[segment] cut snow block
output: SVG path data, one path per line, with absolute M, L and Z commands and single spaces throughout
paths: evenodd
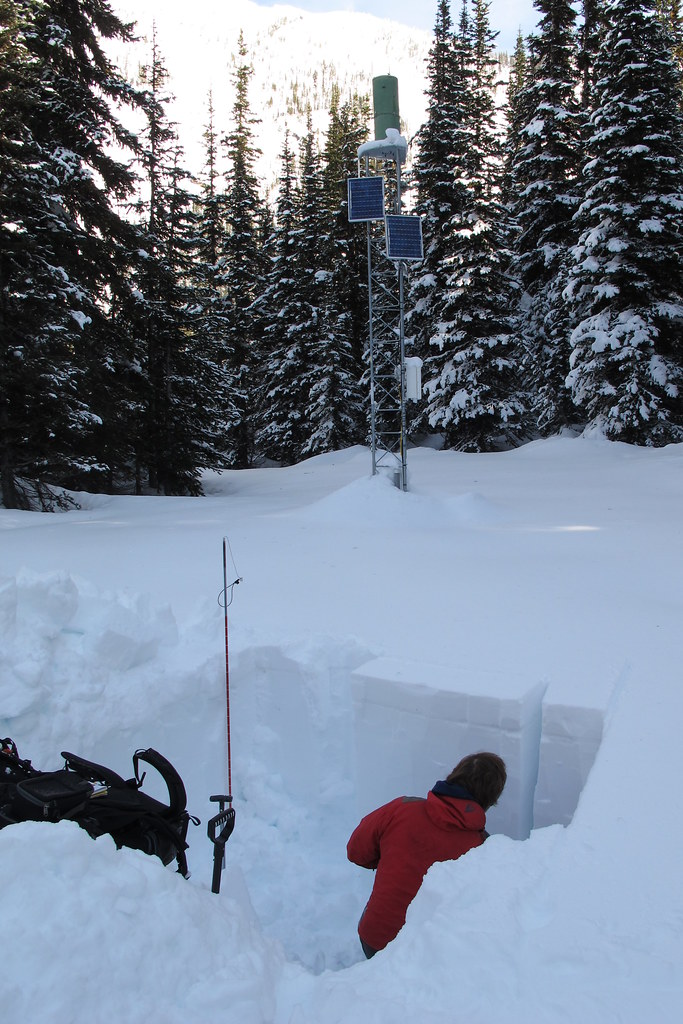
M 543 708 L 538 780 L 534 802 L 533 821 L 536 828 L 558 823 L 566 825 L 571 822 L 584 786 L 602 740 L 604 721 L 604 709 L 552 703 L 550 699 Z
M 356 770 L 360 815 L 400 795 L 424 795 L 438 779 L 443 779 L 463 755 L 486 749 L 505 757 L 509 779 L 499 806 L 488 813 L 489 830 L 502 832 L 514 838 L 527 838 L 532 825 L 533 795 L 536 782 L 544 684 L 525 681 L 512 675 L 484 672 L 466 676 L 445 666 L 386 657 L 367 662 L 352 673 Z

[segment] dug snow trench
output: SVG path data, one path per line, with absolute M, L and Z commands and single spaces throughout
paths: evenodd
M 371 885 L 364 872 L 344 862 L 347 837 L 362 815 L 400 794 L 423 795 L 465 753 L 486 749 L 502 754 L 509 770 L 504 798 L 487 815 L 489 831 L 523 841 L 535 827 L 570 822 L 600 744 L 612 686 L 595 687 L 595 707 L 579 706 L 565 700 L 560 680 L 527 681 L 511 674 L 461 677 L 447 667 L 386 657 L 372 658 L 355 643 L 318 639 L 305 644 L 245 648 L 234 658 L 232 712 L 240 727 L 234 743 L 239 815 L 248 818 L 236 831 L 231 853 L 243 868 L 255 910 L 267 933 L 281 941 L 288 955 L 315 971 L 346 967 L 360 958 L 354 930 Z M 297 906 L 288 908 L 288 893 L 296 894 Z
M 354 929 L 369 891 L 368 875 L 346 861 L 345 844 L 362 814 L 400 794 L 423 795 L 464 754 L 486 748 L 502 754 L 510 777 L 502 800 L 488 815 L 488 830 L 522 840 L 536 827 L 570 822 L 598 748 L 616 677 L 584 687 L 594 706 L 573 704 L 571 679 L 527 679 L 512 673 L 463 672 L 441 665 L 375 655 L 356 639 L 314 635 L 308 639 L 268 644 L 238 631 L 231 653 L 232 764 L 237 826 L 229 843 L 222 895 L 235 899 L 256 916 L 265 933 L 281 942 L 287 956 L 314 971 L 343 968 L 362 958 Z M 207 798 L 225 788 L 225 663 L 209 616 L 180 631 L 169 608 L 156 606 L 147 596 L 103 593 L 63 572 L 39 575 L 26 571 L 0 582 L 0 624 L 4 641 L 0 657 L 0 734 L 14 737 L 21 754 L 45 771 L 59 767 L 59 751 L 67 749 L 131 775 L 130 757 L 137 747 L 155 746 L 175 764 L 186 783 L 189 810 L 202 818 L 201 828 L 191 829 L 189 858 L 193 884 L 210 888 L 213 849 L 206 836 L 206 821 L 216 809 Z M 152 777 L 144 788 L 162 799 Z
M 534 827 L 570 823 L 601 741 L 607 702 L 599 698 L 613 687 L 598 689 L 594 707 L 566 703 L 547 680 L 529 681 L 509 673 L 503 676 L 489 672 L 465 678 L 445 666 L 388 657 L 374 658 L 356 664 L 349 654 L 334 665 L 296 661 L 296 654 L 273 647 L 242 651 L 235 674 L 256 697 L 243 712 L 248 721 L 247 735 L 264 738 L 256 755 L 260 763 L 276 766 L 285 790 L 303 805 L 325 799 L 328 792 L 353 792 L 357 816 L 401 794 L 422 794 L 447 774 L 461 755 L 478 750 L 494 750 L 505 759 L 509 778 L 501 804 L 488 813 L 490 831 L 526 840 Z M 308 736 L 307 744 L 292 751 L 287 736 Z

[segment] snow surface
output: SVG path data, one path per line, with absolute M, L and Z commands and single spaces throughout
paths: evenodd
M 408 494 L 370 473 L 370 454 L 359 447 L 285 469 L 262 469 L 208 476 L 205 499 L 80 495 L 81 511 L 51 515 L 0 510 L 0 736 L 10 735 L 38 768 L 58 768 L 65 748 L 129 775 L 134 748 L 153 745 L 177 765 L 187 785 L 189 809 L 204 820 L 190 835 L 190 882 L 145 855 L 90 838 L 72 823 L 11 825 L 0 832 L 3 1014 L 15 1021 L 279 1024 L 393 1023 L 413 1019 L 430 1024 L 678 1021 L 683 1000 L 683 841 L 679 818 L 683 707 L 681 675 L 683 445 L 648 451 L 590 438 L 545 440 L 505 454 L 477 455 L 410 450 Z M 491 840 L 461 860 L 432 867 L 396 940 L 369 963 L 361 955 L 355 926 L 370 889 L 372 876 L 345 861 L 345 841 L 363 812 L 401 793 L 422 794 L 466 752 L 495 749 L 507 759 L 511 781 L 489 821 Z M 222 586 L 222 537 L 228 535 L 234 559 L 230 577 L 243 576 L 229 610 L 233 778 L 237 815 L 220 896 L 211 894 L 210 795 L 225 788 L 224 620 L 216 598 Z

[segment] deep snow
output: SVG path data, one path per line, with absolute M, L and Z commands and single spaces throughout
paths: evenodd
M 410 492 L 402 494 L 381 477 L 369 478 L 370 454 L 360 447 L 284 469 L 262 469 L 207 477 L 205 499 L 80 495 L 81 510 L 53 516 L 0 510 L 0 729 L 40 768 L 57 768 L 65 748 L 129 773 L 134 748 L 155 745 L 179 767 L 201 826 L 190 833 L 190 882 L 138 852 L 116 850 L 107 836 L 95 842 L 73 825 L 20 824 L 0 831 L 4 941 L 0 969 L 3 1013 L 21 1022 L 165 1021 L 300 1024 L 427 1022 L 678 1022 L 683 1001 L 680 779 L 683 762 L 681 662 L 683 445 L 649 451 L 586 438 L 549 440 L 496 456 L 414 450 L 409 453 Z M 402 792 L 421 794 L 464 753 L 487 746 L 508 760 L 511 782 L 489 821 L 494 834 L 483 848 L 429 872 L 399 937 L 370 963 L 363 960 L 354 929 L 373 879 L 345 859 L 345 843 L 360 814 Z M 222 542 L 227 534 L 241 582 L 229 610 L 233 773 L 237 820 L 220 897 L 210 893 L 209 795 L 225 787 Z

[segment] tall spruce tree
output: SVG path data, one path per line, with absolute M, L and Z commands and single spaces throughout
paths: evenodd
M 683 439 L 683 264 L 683 124 L 680 111 L 680 74 L 652 2 L 645 0 L 609 0 L 604 4 L 607 28 L 596 64 L 595 106 L 591 117 L 590 158 L 584 173 L 585 199 L 576 217 L 579 240 L 574 248 L 567 291 L 576 325 L 572 335 L 571 371 L 569 377 L 573 399 L 590 422 L 611 438 L 639 444 L 657 445 Z
M 310 415 L 311 390 L 323 367 L 315 366 L 315 359 L 325 356 L 320 350 L 320 341 L 325 328 L 325 314 L 326 286 L 329 282 L 330 250 L 328 223 L 324 206 L 321 162 L 312 126 L 310 108 L 307 114 L 307 131 L 302 141 L 299 162 L 299 180 L 296 197 L 297 210 L 296 225 L 296 255 L 294 263 L 295 288 L 297 301 L 293 316 L 288 323 L 290 345 L 289 354 L 294 370 L 289 402 L 290 406 L 290 432 L 295 462 L 306 452 L 312 429 Z
M 327 266 L 323 272 L 322 326 L 313 355 L 309 413 L 310 435 L 304 449 L 305 454 L 332 450 L 364 441 L 367 433 L 366 412 L 367 389 L 361 384 L 363 373 L 363 352 L 368 330 L 367 257 L 365 237 L 348 219 L 348 178 L 356 175 L 358 149 L 368 136 L 369 105 L 367 98 L 354 95 L 341 104 L 337 90 L 332 101 L 329 126 L 323 154 L 323 206 L 324 228 L 328 239 Z
M 594 66 L 600 43 L 601 17 L 599 0 L 582 0 L 582 21 L 580 29 L 580 41 L 578 61 L 578 66 L 581 78 L 581 102 L 584 110 L 589 110 L 592 105 L 592 91 L 594 76 Z
M 656 10 L 665 28 L 670 35 L 674 54 L 679 64 L 683 65 L 683 13 L 681 7 L 681 0 L 655 0 Z
M 113 13 L 106 0 L 84 0 L 80 2 L 18 0 L 1 8 L 2 46 L 10 62 L 1 72 L 3 106 L 0 122 L 2 173 L 2 252 L 1 263 L 2 371 L 0 375 L 0 465 L 4 503 L 12 505 L 27 504 L 20 479 L 84 487 L 91 486 L 110 468 L 103 464 L 103 427 L 115 388 L 112 372 L 121 338 L 110 313 L 117 296 L 125 290 L 130 253 L 135 245 L 135 230 L 118 215 L 117 208 L 130 194 L 134 179 L 127 162 L 112 155 L 115 150 L 135 150 L 135 138 L 122 126 L 112 108 L 118 104 L 137 104 L 138 98 L 117 73 L 102 49 L 102 39 L 130 39 L 130 31 Z
M 348 179 L 357 175 L 357 150 L 368 138 L 368 125 L 370 118 L 370 105 L 367 97 L 355 94 L 341 103 L 338 89 L 335 85 L 329 115 L 329 124 L 323 155 L 323 203 L 330 226 L 332 257 L 332 293 L 339 312 L 344 319 L 346 336 L 350 337 L 359 379 L 362 373 L 362 363 L 368 324 L 367 268 L 366 238 L 348 219 Z
M 529 61 L 524 36 L 519 30 L 511 64 L 508 84 L 505 110 L 507 126 L 507 130 L 504 148 L 504 164 L 502 184 L 502 197 L 508 208 L 512 206 L 516 199 L 515 190 L 516 185 L 514 169 L 521 150 L 526 144 L 524 130 L 530 119 L 528 110 L 524 101 L 528 95 L 525 91 L 529 73 Z M 511 221 L 513 236 L 516 232 L 516 224 Z
M 471 21 L 464 5 L 455 53 L 460 74 L 460 155 L 461 206 L 451 217 L 444 232 L 449 241 L 442 270 L 444 286 L 433 298 L 435 319 L 429 341 L 436 353 L 427 360 L 426 387 L 428 395 L 428 415 L 431 426 L 444 432 L 446 446 L 473 451 L 507 447 L 519 441 L 523 409 L 516 380 L 511 315 L 514 299 L 513 284 L 505 272 L 508 261 L 505 212 L 500 200 L 500 152 L 493 99 L 494 77 L 497 66 L 494 50 L 495 35 L 489 27 L 487 0 L 475 0 Z
M 528 121 L 515 127 L 517 140 L 510 167 L 509 192 L 514 198 L 510 209 L 517 226 L 513 271 L 523 291 L 518 328 L 525 346 L 524 369 L 527 385 L 534 398 L 534 416 L 539 430 L 547 435 L 573 423 L 576 415 L 564 384 L 569 365 L 567 314 L 561 298 L 562 269 L 567 250 L 574 240 L 573 216 L 579 204 L 577 185 L 581 160 L 582 118 L 576 91 L 578 79 L 576 30 L 576 14 L 569 0 L 533 0 L 542 17 L 536 35 L 529 38 L 529 72 L 526 85 L 516 99 Z
M 318 298 L 318 328 L 312 341 L 310 369 L 307 380 L 308 396 L 306 411 L 307 437 L 301 454 L 310 455 L 346 447 L 364 439 L 364 395 L 361 391 L 361 370 L 359 356 L 367 322 L 367 290 L 361 276 L 360 236 L 347 221 L 347 180 L 352 167 L 351 148 L 357 149 L 365 134 L 364 126 L 357 119 L 358 111 L 365 108 L 356 98 L 337 110 L 333 107 L 322 175 L 320 229 L 325 244 L 319 247 L 317 281 L 321 287 Z M 360 308 L 365 299 L 365 311 Z
M 60 335 L 71 330 L 69 311 L 72 287 L 70 280 L 58 273 L 49 247 L 53 235 L 64 231 L 62 218 L 50 208 L 49 198 L 55 185 L 48 157 L 28 125 L 40 100 L 39 84 L 36 80 L 36 60 L 25 43 L 25 32 L 31 25 L 28 6 L 3 1 L 0 6 L 0 476 L 4 507 L 29 507 L 31 497 L 26 485 L 27 478 L 35 480 L 49 472 L 48 439 L 66 404 L 60 400 L 68 387 L 70 361 Z
M 284 464 L 293 464 L 300 455 L 305 401 L 301 395 L 302 379 L 308 368 L 296 343 L 296 325 L 300 320 L 300 283 L 297 273 L 299 253 L 299 210 L 296 169 L 288 132 L 286 132 L 282 152 L 275 226 L 272 239 L 268 246 L 271 253 L 271 267 L 265 279 L 265 286 L 254 302 L 252 311 L 262 336 L 260 360 L 256 446 L 259 456 Z
M 406 329 L 409 336 L 411 353 L 424 359 L 424 380 L 438 375 L 440 360 L 432 345 L 439 323 L 438 302 L 447 289 L 448 266 L 452 252 L 451 232 L 456 218 L 462 214 L 469 200 L 468 186 L 462 163 L 467 144 L 465 132 L 469 88 L 466 65 L 456 48 L 449 0 L 439 0 L 432 42 L 427 62 L 428 90 L 427 118 L 417 135 L 417 157 L 415 162 L 414 179 L 417 190 L 416 212 L 423 218 L 424 260 L 412 271 L 409 289 Z M 415 432 L 428 428 L 425 403 L 419 403 L 410 428 Z
M 248 91 L 253 69 L 249 61 L 244 36 L 241 31 L 234 71 L 235 97 L 232 113 L 232 129 L 222 140 L 228 163 L 225 199 L 226 231 L 220 255 L 221 269 L 220 282 L 228 328 L 226 339 L 226 369 L 230 376 L 230 419 L 227 430 L 228 463 L 235 468 L 246 468 L 251 464 L 254 454 L 254 443 L 256 391 L 255 369 L 258 365 L 258 344 L 253 303 L 261 289 L 264 266 L 260 232 L 262 207 L 254 168 L 258 152 L 253 140 L 253 130 L 257 122 L 250 110 Z
M 204 410 L 203 441 L 206 451 L 205 465 L 220 469 L 225 463 L 228 452 L 225 441 L 228 425 L 232 419 L 230 377 L 227 367 L 227 340 L 230 325 L 221 292 L 221 254 L 225 230 L 225 196 L 221 189 L 221 178 L 218 166 L 218 138 L 211 90 L 207 98 L 207 122 L 204 127 L 204 165 L 199 177 L 199 195 L 195 202 L 197 213 L 192 261 L 190 272 L 193 289 L 192 323 L 197 381 L 201 395 L 199 400 Z
M 197 333 L 194 318 L 198 311 L 192 286 L 192 266 L 196 240 L 196 222 L 189 182 L 175 128 L 166 115 L 168 73 L 154 31 L 150 63 L 145 70 L 147 127 L 144 133 L 144 163 L 148 196 L 141 204 L 142 255 L 137 273 L 130 327 L 138 341 L 143 390 L 143 414 L 136 458 L 136 485 L 140 486 L 140 470 L 145 466 L 149 487 L 167 494 L 200 494 L 199 471 L 211 462 L 205 429 L 212 408 L 205 390 L 198 394 L 200 376 L 196 362 Z

